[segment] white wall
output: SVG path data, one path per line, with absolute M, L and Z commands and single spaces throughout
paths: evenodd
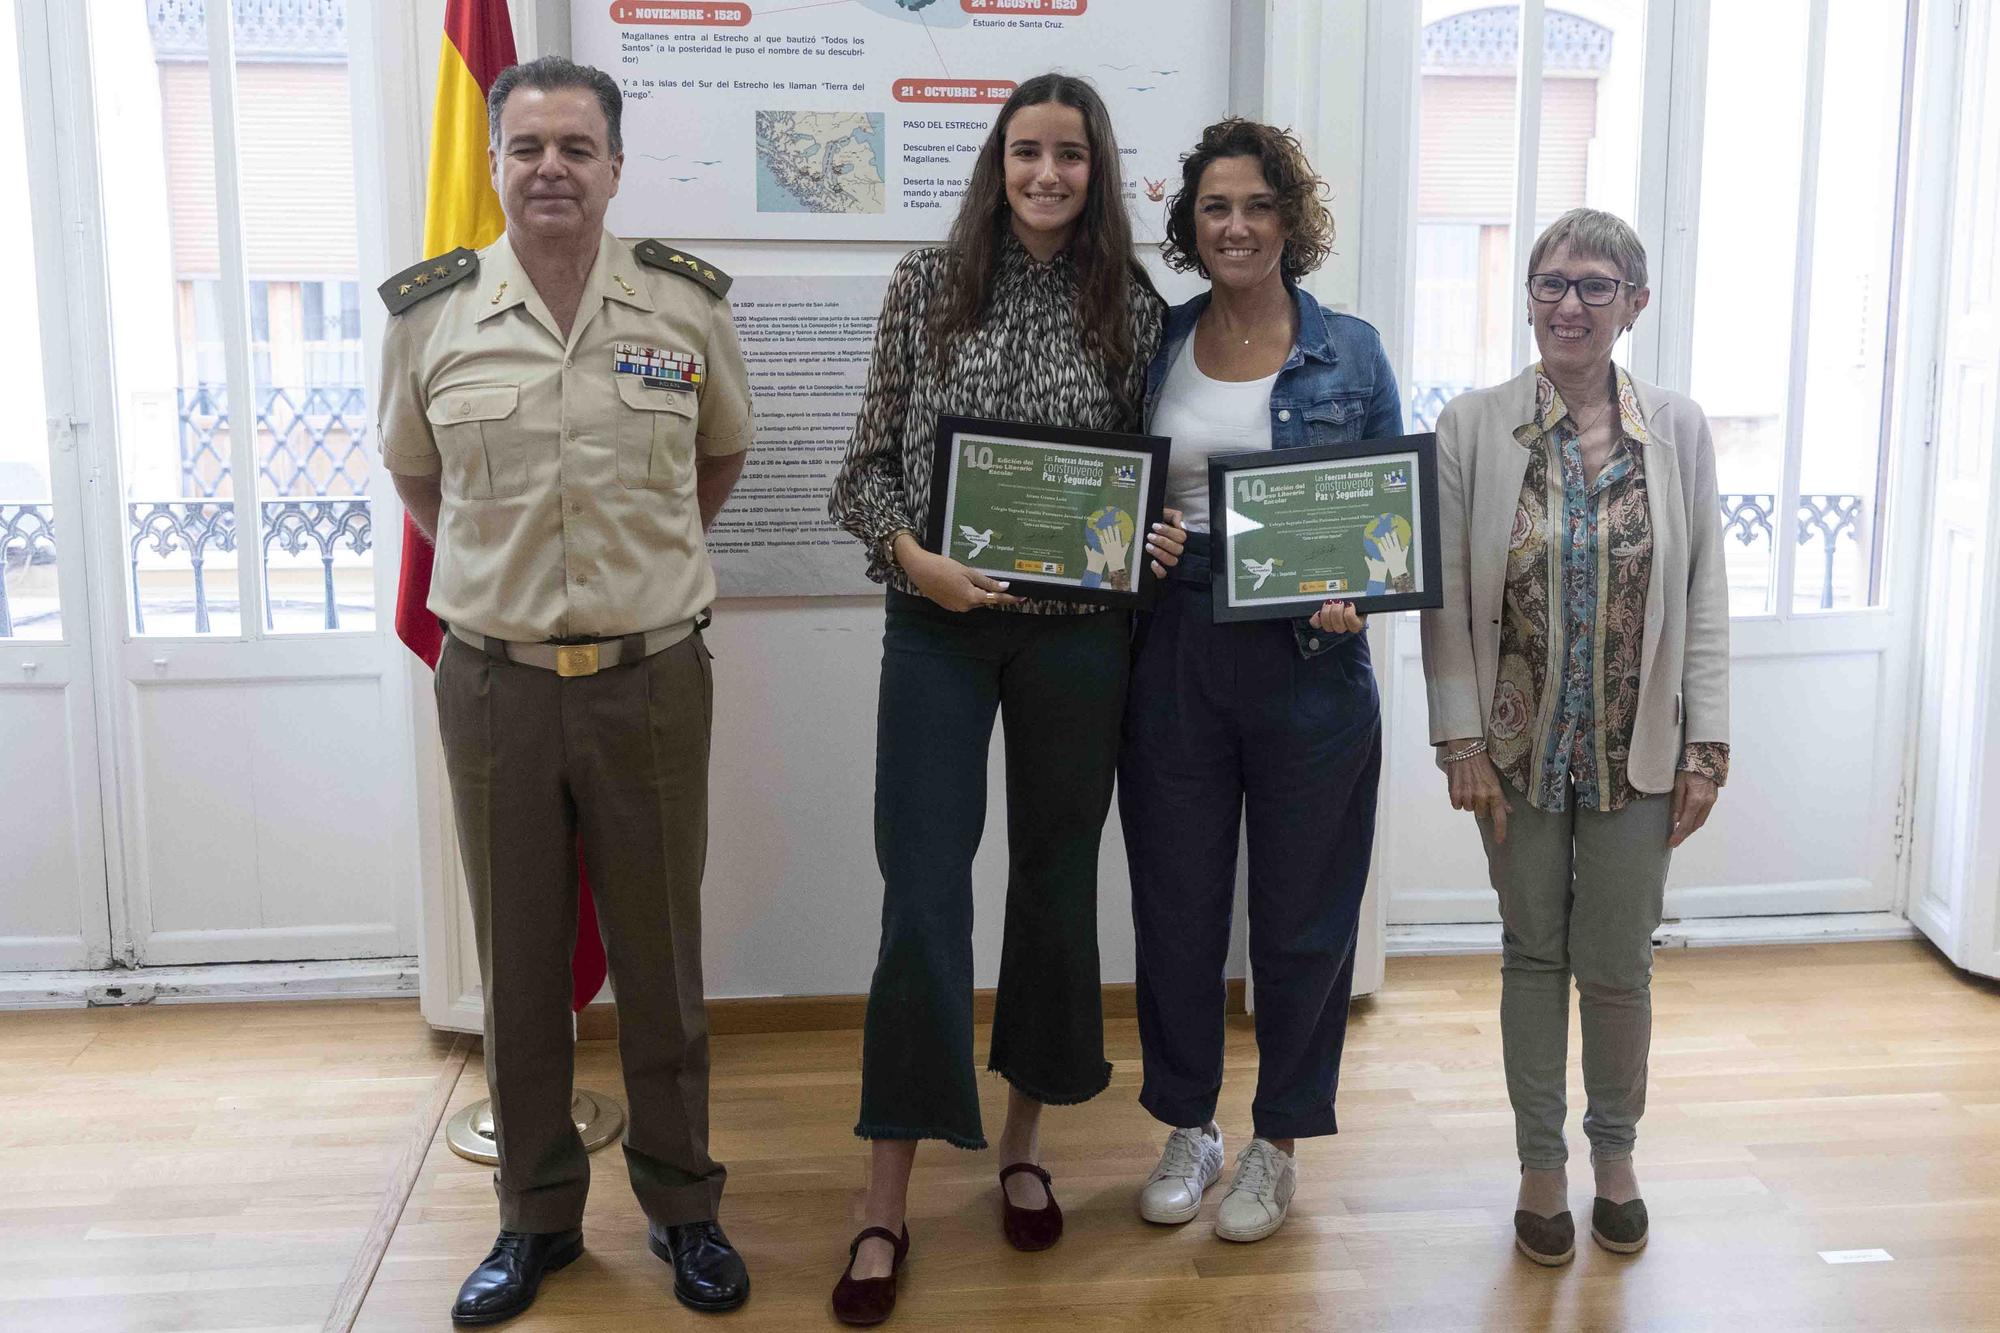
M 705 939 L 706 986 L 712 997 L 865 992 L 879 939 L 880 883 L 873 852 L 872 780 L 882 610 L 879 597 L 724 601 L 710 635 L 718 681 Z M 1365 240 L 1359 208 L 1366 0 L 1325 0 L 1323 29 L 1320 3 L 1286 4 L 1268 21 L 1266 0 L 1216 0 L 1234 6 L 1231 109 L 1261 115 L 1271 88 L 1280 123 L 1294 124 L 1332 185 L 1342 239 L 1339 256 L 1314 285 L 1323 299 L 1352 309 L 1361 286 Z M 382 11 L 382 112 L 391 142 L 385 147 L 391 204 L 413 182 L 420 212 L 422 142 L 426 134 L 443 0 L 416 0 L 404 24 Z M 676 237 L 735 274 L 886 274 L 907 247 L 894 244 L 747 243 L 703 235 L 693 223 Z M 427 986 L 426 1015 L 436 1024 L 468 1024 L 477 1014 L 462 901 L 433 892 L 427 914 L 427 971 L 452 973 L 448 987 Z M 1116 811 L 1105 829 L 1100 871 L 1100 941 L 1106 982 L 1129 982 L 1134 974 L 1127 877 Z M 1003 807 L 996 799 L 976 866 L 976 984 L 991 987 L 996 978 L 1005 870 Z M 568 8 L 564 0 L 512 0 L 522 58 L 567 47 Z M 413 690 L 428 826 L 437 829 L 444 799 L 427 689 Z M 418 257 L 419 219 L 390 216 L 386 269 Z M 424 875 L 434 884 L 455 874 L 453 850 L 433 834 L 426 839 Z M 1183 299 L 1198 287 L 1151 264 L 1168 299 Z M 996 744 L 991 789 L 1000 791 L 1003 769 Z M 1243 974 L 1240 928 L 1230 973 Z M 414 77 L 396 78 L 398 60 Z

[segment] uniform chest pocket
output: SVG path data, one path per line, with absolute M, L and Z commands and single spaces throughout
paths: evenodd
M 650 387 L 639 375 L 617 375 L 618 392 L 624 406 L 617 434 L 617 458 L 620 483 L 629 488 L 673 490 L 689 485 L 694 471 L 696 397 L 694 390 Z
M 516 385 L 474 385 L 442 390 L 429 401 L 426 414 L 436 436 L 448 488 L 471 499 L 499 498 L 521 494 L 527 487 L 528 473 L 525 444 L 515 418 L 519 391 Z
M 1365 396 L 1358 395 L 1337 397 L 1308 405 L 1304 410 L 1309 444 L 1313 445 L 1361 440 L 1367 407 Z

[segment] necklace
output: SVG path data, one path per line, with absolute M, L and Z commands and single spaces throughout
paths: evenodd
M 1580 427 L 1578 433 L 1580 439 L 1588 437 L 1591 432 L 1604 421 L 1608 415 L 1612 405 L 1611 400 L 1607 399 L 1589 423 Z
M 1232 332 L 1225 332 L 1221 327 L 1219 321 L 1205 321 L 1214 336 L 1221 341 L 1236 341 L 1238 337 Z M 1247 348 L 1253 345 L 1253 336 L 1244 336 L 1240 338 L 1240 345 Z

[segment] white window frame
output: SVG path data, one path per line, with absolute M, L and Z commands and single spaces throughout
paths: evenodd
M 1697 255 L 1710 5 L 1714 0 L 1648 0 L 1646 14 L 1637 217 L 1632 220 L 1653 259 L 1651 315 L 1631 335 L 1626 362 L 1638 377 L 1685 391 L 1691 382 L 1695 261 Z M 1786 394 L 1782 479 L 1775 506 L 1771 608 L 1731 617 L 1739 625 L 1883 614 L 1893 594 L 1897 564 L 1885 541 L 1902 530 L 1913 479 L 1902 475 L 1902 441 L 1911 437 L 1901 381 L 1893 373 L 1884 380 L 1882 429 L 1890 438 L 1878 451 L 1877 490 L 1893 513 L 1871 506 L 1874 519 L 1863 604 L 1839 609 L 1793 609 L 1799 545 L 1795 534 L 1803 459 L 1815 215 L 1818 191 L 1829 0 L 1809 0 L 1804 127 Z M 1524 286 L 1536 229 L 1545 24 L 1550 0 L 1519 0 L 1520 30 L 1516 71 L 1513 291 Z M 1909 172 L 1898 172 L 1899 201 L 1890 239 L 1899 275 L 1903 266 Z M 1913 11 L 1906 41 L 1904 130 L 1909 132 L 1916 38 L 1915 0 L 1904 0 Z M 1525 366 L 1534 356 L 1533 332 L 1524 322 L 1513 327 L 1514 363 Z M 1898 301 L 1890 336 L 1891 371 L 1908 313 Z M 1392 19 L 1378 2 L 1370 25 Z M 1414 116 L 1417 97 L 1414 87 L 1407 98 Z M 1398 364 L 1411 364 L 1407 344 Z
M 391 633 L 400 561 L 402 512 L 384 468 L 373 466 L 366 492 L 373 524 L 374 628 L 266 629 L 263 616 L 266 594 L 256 412 L 257 407 L 239 135 L 234 0 L 206 0 L 206 33 L 219 269 L 214 288 L 230 410 L 229 459 L 237 534 L 238 627 L 235 634 L 133 634 L 133 591 L 123 578 L 117 639 L 163 644 L 350 640 Z M 381 0 L 347 0 L 350 130 L 354 162 L 358 281 L 366 289 L 368 273 L 394 271 L 384 242 L 386 133 L 372 116 L 382 75 L 372 57 L 381 22 Z M 117 480 L 99 500 L 113 513 L 105 556 L 119 569 L 118 545 L 126 536 L 121 449 L 116 431 L 106 430 L 97 468 Z M 382 323 L 364 289 L 361 305 L 364 386 L 372 412 Z M 71 35 L 72 61 L 86 63 L 91 15 L 79 2 Z M 97 108 L 87 95 L 69 109 L 95 123 Z M 419 227 L 423 196 L 420 180 L 415 195 Z M 49 5 L 55 0 L 20 0 L 23 5 Z M 83 168 L 94 175 L 98 166 L 93 158 Z

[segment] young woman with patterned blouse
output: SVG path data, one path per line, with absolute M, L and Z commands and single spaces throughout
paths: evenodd
M 1637 381 L 1611 360 L 1614 345 L 1649 302 L 1645 250 L 1631 227 L 1613 215 L 1577 208 L 1554 222 L 1531 250 L 1526 306 L 1542 359 L 1509 383 L 1457 397 L 1438 419 L 1445 606 L 1422 617 L 1431 732 L 1455 807 L 1476 813 L 1504 923 L 1501 1030 L 1522 1171 L 1515 1221 L 1517 1245 L 1530 1260 L 1553 1266 L 1573 1258 L 1575 1225 L 1566 1200 L 1565 1084 L 1569 978 L 1580 992 L 1587 1133 L 1595 1176 L 1592 1235 L 1603 1248 L 1627 1254 L 1645 1245 L 1649 1223 L 1631 1159 L 1643 1109 L 1651 1026 L 1651 935 L 1660 923 L 1670 851 L 1703 825 L 1728 772 L 1728 613 L 1713 446 L 1702 409 L 1683 395 Z
M 1158 340 L 1163 304 L 1134 260 L 1116 143 L 1102 99 L 1082 80 L 1047 74 L 1020 84 L 984 143 L 947 245 L 911 253 L 894 272 L 881 314 L 863 405 L 829 505 L 834 519 L 865 544 L 871 579 L 888 584 L 876 762 L 876 846 L 885 888 L 881 943 L 866 1018 L 859 1136 L 872 1141 L 864 1228 L 834 1296 L 835 1315 L 851 1324 L 880 1323 L 894 1306 L 896 1269 L 908 1246 L 904 1198 L 918 1140 L 940 1139 L 963 1148 L 985 1148 L 973 1064 L 972 863 L 986 817 L 987 747 L 997 709 L 1006 732 L 1009 870 L 1003 949 L 988 1066 L 1011 1084 L 1007 1117 L 999 1142 L 1004 1233 L 1017 1249 L 1042 1250 L 1058 1239 L 1063 1219 L 1039 1162 L 1042 1105 L 1081 1103 L 1106 1088 L 1096 927 L 1096 862 L 1112 789 L 1129 664 L 1128 613 L 1018 597 L 1002 583 L 923 547 L 936 423 L 943 413 L 1124 432 L 1137 429 L 1146 367 Z M 1147 537 L 1159 573 L 1179 556 L 1182 532 L 1166 526 Z

